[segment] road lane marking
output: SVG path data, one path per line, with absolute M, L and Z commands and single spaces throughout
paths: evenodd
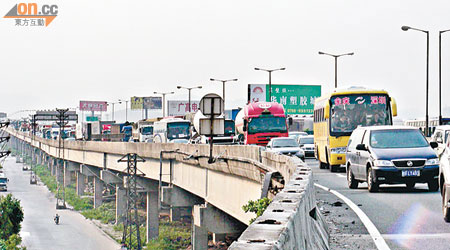
M 339 177 L 346 178 L 346 176 L 342 174 L 335 174 Z
M 367 215 L 355 204 L 349 199 L 340 193 L 336 191 L 316 183 L 314 185 L 326 191 L 330 192 L 345 202 L 357 215 L 365 226 L 373 240 L 375 244 L 379 250 L 390 250 L 389 246 L 387 244 L 376 227 L 371 221 Z

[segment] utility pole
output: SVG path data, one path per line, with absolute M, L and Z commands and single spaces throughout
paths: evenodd
M 36 126 L 37 126 L 34 114 L 32 117 L 32 125 L 31 123 L 32 128 L 31 145 L 32 150 L 31 159 L 31 163 L 30 180 L 30 184 L 35 184 L 37 183 L 36 176 L 34 170 L 33 165 L 35 165 L 35 149 L 33 148 L 33 144 L 35 140 Z
M 62 134 L 64 130 L 65 125 L 69 122 L 67 121 L 68 117 L 69 116 L 65 114 L 67 113 L 69 109 L 55 109 L 58 113 L 57 117 L 58 119 L 57 124 L 59 125 L 59 129 L 58 152 L 58 160 L 57 158 L 58 164 L 57 164 L 60 168 L 64 168 L 64 141 L 62 138 Z M 64 177 L 61 178 L 61 176 L 57 174 L 57 200 L 56 209 L 66 209 L 65 198 L 65 192 Z M 59 180 L 58 182 L 58 177 L 63 180 L 62 181 L 62 185 Z M 60 173 L 58 169 L 57 173 Z
M 122 247 L 125 247 L 125 249 L 131 249 L 142 250 L 139 227 L 140 226 L 138 214 L 138 200 L 139 196 L 137 190 L 137 180 L 138 176 L 144 176 L 144 174 L 138 174 L 137 162 L 145 162 L 145 160 L 136 154 L 129 153 L 118 160 L 118 162 L 127 162 L 127 179 L 125 189 L 126 187 L 127 204 L 126 219 L 124 225 L 124 229 L 122 239 Z

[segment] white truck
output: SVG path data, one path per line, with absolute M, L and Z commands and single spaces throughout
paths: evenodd
M 154 136 L 153 138 L 153 142 L 158 143 L 167 143 L 175 139 L 183 139 L 190 140 L 190 121 L 179 118 L 165 118 L 159 121 L 153 123 L 153 132 Z
M 132 136 L 134 141 L 137 142 L 152 142 L 153 140 L 153 134 L 154 128 L 153 130 L 153 125 L 155 121 L 145 120 L 141 120 L 134 124 L 133 125 Z

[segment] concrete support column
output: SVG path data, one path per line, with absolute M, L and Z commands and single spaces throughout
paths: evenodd
M 170 210 L 170 220 L 171 222 L 176 221 L 180 221 L 181 219 L 181 208 L 179 207 L 171 207 Z
M 68 186 L 72 184 L 72 181 L 71 176 L 72 172 L 68 170 L 70 169 L 66 168 L 68 167 L 64 167 L 64 186 Z
M 77 176 L 76 185 L 77 195 L 80 196 L 84 194 L 86 180 L 86 176 L 80 173 L 81 172 L 76 172 L 76 178 Z
M 57 161 L 56 159 L 52 159 L 51 162 L 51 166 L 50 164 L 51 168 L 51 175 L 54 176 L 55 176 L 57 171 L 56 170 L 57 165 Z
M 192 223 L 191 242 L 192 246 L 192 250 L 207 250 L 208 248 L 208 232 L 206 228 L 197 226 L 196 227 L 195 223 Z
M 38 151 L 37 156 L 37 165 L 41 165 L 42 163 L 42 158 L 41 151 Z
M 122 223 L 125 219 L 126 214 L 127 204 L 126 190 L 122 187 L 120 185 L 116 185 L 116 224 Z
M 94 176 L 94 208 L 97 208 L 102 205 L 102 201 L 103 187 L 104 186 L 102 181 L 101 180 L 101 179 L 96 176 Z
M 146 230 L 146 234 L 147 242 L 158 237 L 159 235 L 159 221 L 158 200 L 158 192 L 147 192 L 147 211 Z
M 215 234 L 213 239 L 216 241 L 224 240 L 226 234 L 231 234 L 240 233 L 245 230 L 246 226 L 244 224 L 225 213 L 210 204 L 206 203 L 202 205 L 194 205 L 192 213 L 193 220 L 192 221 L 193 226 L 192 229 L 192 235 L 193 249 L 206 249 L 204 244 L 205 237 L 207 238 L 207 232 L 211 232 Z M 195 231 L 199 231 L 198 235 L 196 235 Z M 198 244 L 198 248 L 196 248 L 195 244 Z M 207 240 L 206 241 L 206 248 L 207 246 Z

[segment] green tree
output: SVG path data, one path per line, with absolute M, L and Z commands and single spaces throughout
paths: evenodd
M 21 247 L 20 245 L 22 241 L 21 237 L 19 235 L 15 234 L 13 234 L 6 240 L 0 240 L 0 250 L 26 250 L 26 247 Z
M 7 240 L 11 235 L 19 233 L 21 228 L 21 222 L 23 221 L 24 215 L 23 210 L 18 199 L 13 198 L 12 194 L 7 194 L 9 195 L 0 197 L 0 239 Z

